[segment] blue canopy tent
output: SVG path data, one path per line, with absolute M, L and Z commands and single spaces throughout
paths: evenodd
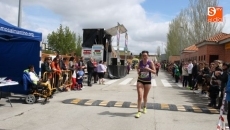
M 40 73 L 40 66 L 41 48 L 40 43 L 42 39 L 42 33 L 35 32 L 23 29 L 15 26 L 7 22 L 0 18 L 0 57 L 1 61 L 0 66 L 0 77 L 7 77 L 7 79 L 11 79 L 11 80 L 20 82 L 22 80 L 23 70 L 24 70 L 30 65 L 34 65 L 35 69 L 35 71 Z M 10 92 L 14 93 L 23 94 L 26 92 L 22 85 L 16 85 L 11 87 Z M 2 91 L 8 91 L 8 87 L 3 87 Z

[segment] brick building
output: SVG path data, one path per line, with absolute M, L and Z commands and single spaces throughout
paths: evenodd
M 179 62 L 180 60 L 180 56 L 178 55 L 171 55 L 173 56 L 169 56 L 169 60 L 167 60 L 171 63 L 175 62 Z
M 219 34 L 213 36 L 199 43 L 193 45 L 187 48 L 185 48 L 182 52 L 182 60 L 189 60 L 187 59 L 197 60 L 198 62 L 202 62 L 204 61 L 208 63 L 210 63 L 214 61 L 215 60 L 222 60 L 226 62 L 230 62 L 230 34 L 223 33 L 219 33 Z
M 193 45 L 188 47 L 183 50 L 181 56 L 182 61 L 188 61 L 189 59 L 193 60 L 197 60 L 198 53 L 198 49 L 195 44 Z

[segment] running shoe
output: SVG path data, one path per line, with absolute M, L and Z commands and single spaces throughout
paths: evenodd
M 146 114 L 147 112 L 147 108 L 145 106 L 143 109 L 143 113 Z
M 135 118 L 139 118 L 141 116 L 141 112 L 137 112 L 137 115 L 136 113 Z

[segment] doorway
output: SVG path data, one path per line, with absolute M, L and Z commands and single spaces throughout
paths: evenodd
M 209 63 L 214 62 L 214 61 L 219 59 L 219 55 L 210 55 L 209 58 Z

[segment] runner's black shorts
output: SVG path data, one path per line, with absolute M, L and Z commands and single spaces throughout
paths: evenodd
M 143 85 L 147 85 L 151 84 L 151 80 L 149 81 L 143 81 L 139 79 L 136 81 L 139 82 L 143 84 Z

